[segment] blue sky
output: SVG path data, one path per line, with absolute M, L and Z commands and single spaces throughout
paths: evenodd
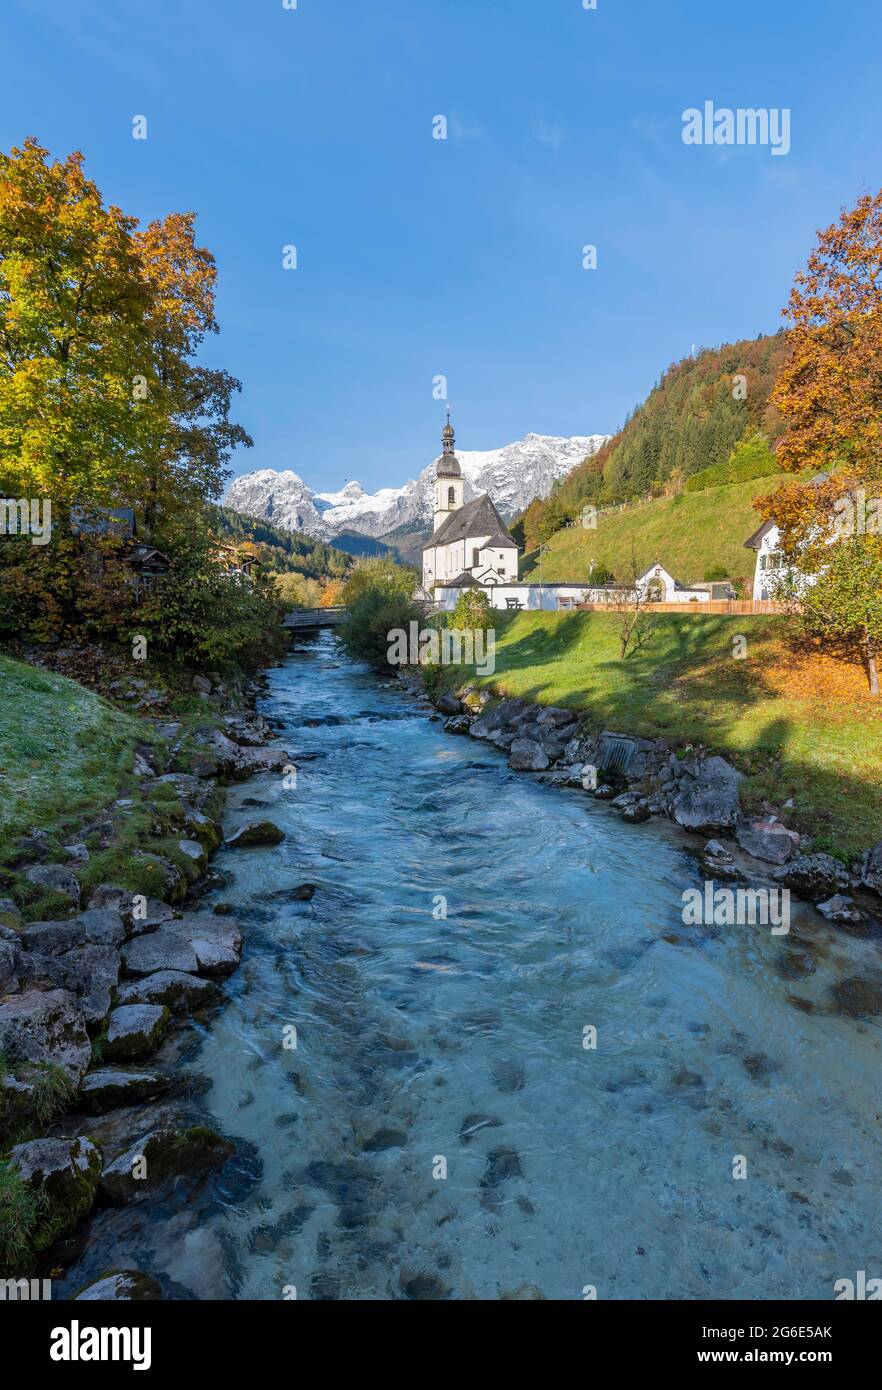
M 822 225 L 880 181 L 882 166 L 882 10 L 861 0 L 743 0 L 737 5 L 600 0 L 593 12 L 570 0 L 301 0 L 295 12 L 269 0 L 3 0 L 0 140 L 4 149 L 33 133 L 58 156 L 78 147 L 107 199 L 145 220 L 172 210 L 196 209 L 200 236 L 218 259 L 220 333 L 204 355 L 243 379 L 237 414 L 256 442 L 234 460 L 234 471 L 291 467 L 323 490 L 357 477 L 367 489 L 402 483 L 432 459 L 443 419 L 432 378 L 446 374 L 461 449 L 495 448 L 530 431 L 566 435 L 613 431 L 670 363 L 692 349 L 776 329 L 792 278 Z M 792 149 L 784 158 L 765 148 L 693 148 L 682 144 L 682 112 L 709 99 L 717 106 L 791 108 Z M 133 116 L 148 117 L 148 140 L 131 139 Z M 598 269 L 582 270 L 581 247 L 597 246 Z M 282 269 L 282 247 L 297 245 L 298 270 Z M 448 118 L 448 140 L 431 138 L 436 114 Z

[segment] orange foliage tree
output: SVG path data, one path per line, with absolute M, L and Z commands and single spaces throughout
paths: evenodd
M 882 647 L 882 350 L 882 191 L 863 197 L 820 235 L 805 270 L 796 276 L 787 311 L 791 324 L 788 334 L 789 354 L 773 390 L 773 401 L 789 424 L 777 448 L 777 459 L 786 471 L 823 470 L 813 478 L 796 480 L 755 504 L 765 519 L 774 521 L 780 530 L 780 546 L 794 568 L 782 580 L 782 592 L 798 598 L 807 623 L 815 631 L 855 644 L 867 670 L 871 693 L 879 694 L 878 655 Z

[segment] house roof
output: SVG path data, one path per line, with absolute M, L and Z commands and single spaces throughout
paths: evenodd
M 768 519 L 744 542 L 744 547 L 759 550 L 764 538 L 776 523 Z M 819 487 L 830 479 L 830 474 L 823 472 L 816 475 L 809 480 L 809 486 Z
M 430 539 L 422 546 L 424 550 L 451 543 L 474 536 L 490 536 L 493 544 L 519 549 L 514 539 L 508 531 L 488 494 L 482 494 L 449 515 Z
M 157 548 L 138 543 L 132 546 L 124 558 L 125 562 L 137 569 L 152 572 L 164 572 L 171 568 L 171 563 L 168 557 Z
M 744 543 L 745 548 L 750 548 L 757 551 L 759 550 L 765 537 L 775 526 L 774 521 L 766 520 Z
M 442 588 L 479 588 L 486 587 L 470 574 L 464 572 L 450 580 L 447 580 L 438 586 Z

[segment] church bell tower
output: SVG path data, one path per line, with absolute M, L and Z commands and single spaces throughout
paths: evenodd
M 448 405 L 447 412 L 447 422 L 442 433 L 442 455 L 437 464 L 434 488 L 434 531 L 436 532 L 451 513 L 462 507 L 464 485 L 459 462 L 455 454 L 455 433 L 450 421 L 450 409 Z

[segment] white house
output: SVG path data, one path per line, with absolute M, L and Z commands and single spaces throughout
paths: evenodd
M 470 582 L 473 586 L 485 588 L 517 580 L 519 547 L 508 531 L 488 494 L 484 494 L 464 504 L 464 482 L 454 450 L 455 439 L 448 412 L 448 420 L 442 435 L 443 451 L 437 465 L 434 492 L 433 534 L 423 547 L 423 588 L 431 594 L 440 586 Z
M 773 521 L 765 521 L 751 537 L 743 544 L 756 552 L 756 557 L 752 596 L 755 601 L 773 600 L 776 596 L 776 582 L 785 576 L 788 568 L 785 557 L 780 548 L 780 532 L 778 527 Z
M 656 562 L 635 579 L 634 586 L 644 600 L 668 603 L 706 602 L 710 600 L 712 592 L 710 586 L 686 586 L 672 576 L 661 564 Z

